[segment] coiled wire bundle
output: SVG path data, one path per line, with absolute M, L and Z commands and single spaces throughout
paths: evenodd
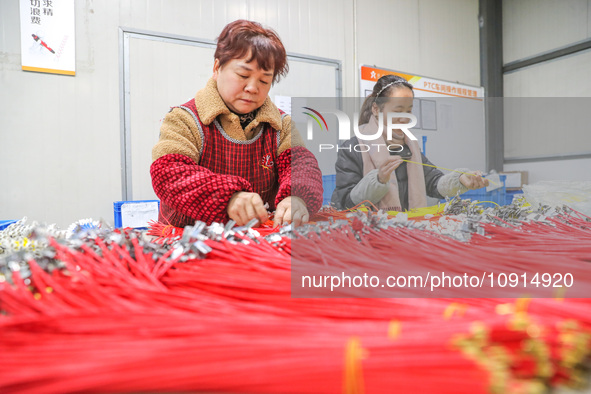
M 320 266 L 354 271 L 374 269 L 401 274 L 409 267 L 445 270 L 491 269 L 524 267 L 535 258 L 547 267 L 563 265 L 582 266 L 576 279 L 583 287 L 591 285 L 586 265 L 591 254 L 591 220 L 572 211 L 543 212 L 544 220 L 479 220 L 464 229 L 471 237 L 448 236 L 427 227 L 435 218 L 414 221 L 381 213 L 359 212 L 294 229 L 287 228 L 262 237 L 252 225 L 239 228 L 230 225 L 196 223 L 175 236 L 172 242 L 157 243 L 146 231 L 109 229 L 105 226 L 89 228 L 72 237 L 54 237 L 39 227 L 33 228 L 38 244 L 46 245 L 34 254 L 13 253 L 0 259 L 0 359 L 0 391 L 26 393 L 188 391 L 328 393 L 421 392 L 437 393 L 540 392 L 561 384 L 580 385 L 590 348 L 591 319 L 589 298 L 569 298 L 569 292 L 549 298 L 481 296 L 482 291 L 462 289 L 448 291 L 445 297 L 426 298 L 407 289 L 406 297 L 396 298 L 381 288 L 373 297 L 293 298 L 293 265 L 315 272 Z M 450 216 L 449 222 L 464 221 Z

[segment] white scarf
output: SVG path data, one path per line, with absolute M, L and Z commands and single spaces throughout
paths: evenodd
M 378 139 L 371 141 L 361 140 L 360 143 L 367 142 L 370 149 L 362 152 L 363 166 L 363 172 L 364 176 L 371 171 L 380 167 L 390 156 L 387 146 L 396 144 L 401 146 L 405 144 L 409 147 L 412 154 L 410 160 L 418 163 L 422 163 L 422 157 L 417 140 L 411 140 L 405 135 L 401 140 L 393 134 L 393 139 L 386 144 L 384 137 L 381 134 Z M 419 164 L 407 163 L 409 209 L 424 207 L 427 205 L 426 198 L 426 190 L 423 166 Z M 391 175 L 388 183 L 389 191 L 378 203 L 378 208 L 385 210 L 389 210 L 402 211 L 396 174 L 394 169 Z M 371 135 L 377 133 L 377 122 L 374 117 L 369 123 L 359 127 L 361 134 Z M 379 148 L 374 144 L 381 144 Z

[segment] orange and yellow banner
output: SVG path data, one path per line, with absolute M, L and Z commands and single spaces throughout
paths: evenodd
M 404 78 L 413 85 L 415 91 L 415 95 L 419 97 L 433 97 L 442 96 L 459 97 L 480 100 L 484 98 L 484 88 L 478 87 L 440 80 L 384 69 L 363 65 L 361 68 L 361 81 L 360 83 L 362 96 L 368 96 L 377 80 L 386 75 L 397 75 Z

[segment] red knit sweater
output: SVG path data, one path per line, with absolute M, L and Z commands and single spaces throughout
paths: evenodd
M 256 192 L 268 203 L 271 211 L 284 198 L 291 195 L 300 197 L 304 200 L 310 213 L 316 213 L 322 204 L 322 182 L 321 173 L 314 155 L 305 148 L 298 146 L 286 150 L 277 156 L 278 133 L 266 123 L 258 135 L 247 141 L 234 140 L 226 133 L 216 120 L 208 125 L 201 123 L 194 99 L 180 107 L 192 113 L 202 134 L 202 148 L 198 163 L 183 154 L 167 154 L 154 161 L 150 170 L 154 189 L 161 202 L 160 221 L 179 227 L 192 224 L 198 219 L 207 223 L 228 221 L 227 206 L 233 194 L 240 191 Z

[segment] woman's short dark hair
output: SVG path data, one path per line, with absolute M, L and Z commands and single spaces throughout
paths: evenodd
M 411 84 L 404 78 L 397 75 L 385 75 L 378 80 L 374 86 L 372 92 L 365 100 L 362 106 L 358 124 L 361 125 L 368 123 L 371 116 L 373 103 L 376 103 L 381 109 L 386 101 L 385 98 L 389 97 L 393 89 L 404 87 L 408 88 L 414 93 L 412 84 Z
M 287 57 L 285 49 L 277 33 L 271 29 L 264 28 L 262 25 L 256 22 L 244 20 L 237 20 L 225 26 L 217 40 L 217 45 L 214 58 L 219 60 L 221 66 L 233 59 L 240 59 L 250 53 L 250 57 L 247 62 L 255 60 L 262 69 L 267 71 L 272 69 L 274 73 L 273 78 L 273 83 L 278 82 L 282 76 L 286 75 L 288 71 Z

